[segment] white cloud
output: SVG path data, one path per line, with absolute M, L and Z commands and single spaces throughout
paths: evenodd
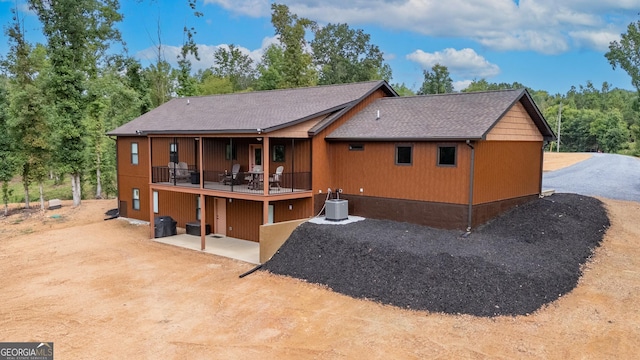
M 192 64 L 193 71 L 203 70 L 209 68 L 215 64 L 214 52 L 220 48 L 230 49 L 228 44 L 211 45 L 198 44 L 198 52 L 200 59 L 198 62 L 191 54 L 188 57 Z M 236 48 L 240 50 L 243 54 L 247 54 L 256 64 L 261 60 L 262 55 L 267 47 L 272 44 L 277 42 L 276 37 L 264 37 L 260 48 L 252 50 L 236 45 Z M 177 67 L 177 60 L 182 48 L 178 46 L 173 46 L 163 45 L 161 51 L 165 60 L 170 63 L 172 67 Z M 153 63 L 157 60 L 158 47 L 149 47 L 136 53 L 135 57 L 143 61 L 147 61 Z
M 428 53 L 421 50 L 417 50 L 407 56 L 408 59 L 421 65 L 423 69 L 429 69 L 436 64 L 440 64 L 446 66 L 451 74 L 460 77 L 468 78 L 471 77 L 487 78 L 495 76 L 500 73 L 499 67 L 495 64 L 491 63 L 483 57 L 476 53 L 473 49 L 467 48 L 459 50 L 448 48 L 441 51 L 437 51 L 433 53 Z
M 253 17 L 262 17 L 270 15 L 270 5 L 268 0 L 205 0 L 204 3 L 209 4 L 219 5 L 225 9 L 237 14 L 242 15 Z
M 579 47 L 583 47 L 592 48 L 604 52 L 608 51 L 609 44 L 613 41 L 617 41 L 620 40 L 620 34 L 613 31 L 601 30 L 603 31 L 581 31 L 569 32 L 574 41 Z
M 549 54 L 564 53 L 574 47 L 602 50 L 604 44 L 616 39 L 630 21 L 635 21 L 640 2 L 636 0 L 521 0 L 517 3 L 511 0 L 353 0 L 279 0 L 287 5 L 293 13 L 323 23 L 347 23 L 354 27 L 372 25 L 399 30 L 404 30 L 435 37 L 454 37 L 471 39 L 492 50 L 529 50 Z M 270 17 L 270 0 L 205 0 L 205 3 L 218 5 L 234 13 L 255 17 Z
M 466 89 L 472 82 L 472 80 L 464 80 L 460 81 L 454 81 L 453 84 L 454 91 L 460 91 Z

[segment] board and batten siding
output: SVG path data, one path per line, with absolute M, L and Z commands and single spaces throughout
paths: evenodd
M 499 121 L 489 132 L 486 137 L 486 141 L 543 141 L 543 137 L 524 107 L 520 102 L 517 102 Z
M 331 144 L 331 160 L 330 183 L 331 187 L 342 188 L 343 193 L 357 195 L 410 200 L 459 204 L 467 204 L 469 191 L 470 148 L 464 143 L 408 142 L 372 142 L 364 143 L 364 151 L 349 151 L 349 142 L 337 142 Z M 457 149 L 456 166 L 437 166 L 438 145 L 455 145 Z M 397 144 L 411 145 L 413 149 L 412 165 L 395 165 L 395 150 Z
M 195 165 L 197 147 L 198 145 L 194 137 L 184 138 L 186 137 L 152 137 L 152 160 L 153 166 L 159 166 L 166 167 L 170 160 L 170 144 L 175 142 L 179 145 L 177 147 L 178 151 L 178 158 L 179 162 L 185 162 L 189 165 Z
M 474 187 L 474 204 L 479 204 L 532 195 L 539 194 L 541 186 L 542 141 L 485 141 L 476 143 Z
M 352 117 L 374 101 L 387 96 L 383 89 L 378 89 L 348 111 L 336 121 L 328 126 L 312 138 L 312 145 L 311 149 L 313 158 L 312 161 L 312 182 L 313 192 L 316 194 L 321 191 L 325 193 L 328 187 L 336 186 L 332 183 L 331 172 L 331 167 L 330 158 L 332 157 L 330 152 L 333 147 L 324 139 L 326 137 Z
M 197 199 L 198 195 L 189 193 L 182 193 L 170 191 L 160 190 L 158 192 L 158 208 L 159 212 L 155 216 L 170 216 L 177 222 L 177 226 L 182 228 L 186 227 L 186 223 L 197 221 L 196 217 Z M 148 212 L 148 207 L 146 211 Z
M 231 203 L 227 198 L 226 209 L 227 228 L 226 230 L 227 236 L 242 239 L 259 242 L 259 228 L 263 223 L 263 217 L 262 212 L 263 206 L 262 202 L 237 199 L 231 199 Z
M 149 208 L 150 204 L 149 193 L 149 162 L 148 139 L 145 137 L 118 137 L 117 142 L 117 151 L 118 157 L 117 161 L 118 175 L 118 195 L 120 215 L 126 217 L 145 221 L 149 221 Z M 133 210 L 133 189 L 136 188 L 140 190 L 140 210 Z M 138 164 L 134 165 L 131 161 L 131 143 L 138 143 Z

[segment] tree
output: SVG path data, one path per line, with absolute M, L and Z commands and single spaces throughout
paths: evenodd
M 633 85 L 640 93 L 640 21 L 629 24 L 627 28 L 627 33 L 622 33 L 620 42 L 616 41 L 611 42 L 609 46 L 609 52 L 606 53 L 605 56 L 614 69 L 619 66 L 629 74 Z
M 423 70 L 424 77 L 424 81 L 418 93 L 419 95 L 449 93 L 453 92 L 453 82 L 450 77 L 449 72 L 446 66 L 438 64 L 435 64 L 430 71 L 426 70 Z
M 112 42 L 120 40 L 120 34 L 114 25 L 123 19 L 119 11 L 119 2 L 115 0 L 29 0 L 30 6 L 37 15 L 43 26 L 43 31 L 47 41 L 52 68 L 48 91 L 52 101 L 55 115 L 55 127 L 57 131 L 57 148 L 55 152 L 65 171 L 71 175 L 71 181 L 74 206 L 80 206 L 82 195 L 81 176 L 85 168 L 85 145 L 83 137 L 86 131 L 83 119 L 87 103 L 85 93 L 85 79 L 95 71 L 98 63 Z
M 620 111 L 616 110 L 613 110 L 606 113 L 599 113 L 601 114 L 590 123 L 590 132 L 596 139 L 599 147 L 602 151 L 610 153 L 617 153 L 626 144 L 629 138 L 629 131 Z
M 9 98 L 8 89 L 9 85 L 6 76 L 0 75 L 0 182 L 2 182 L 2 199 L 4 206 L 4 215 L 8 216 L 8 204 L 11 193 L 8 184 L 15 174 L 18 166 L 18 160 L 16 156 L 15 143 L 9 132 Z
M 377 46 L 370 43 L 370 35 L 359 29 L 355 30 L 350 28 L 347 24 L 329 24 L 316 30 L 314 39 L 311 43 L 314 63 L 320 70 L 318 83 L 322 85 L 348 83 L 380 79 L 391 80 L 391 67 L 384 62 L 383 54 Z
M 212 68 L 214 74 L 221 78 L 228 78 L 232 86 L 233 92 L 249 89 L 256 78 L 256 71 L 253 64 L 253 61 L 248 54 L 243 54 L 241 50 L 233 44 L 230 44 L 227 49 L 223 47 L 218 48 L 214 54 L 215 64 Z
M 50 152 L 49 139 L 49 129 L 45 107 L 42 79 L 45 72 L 45 50 L 41 47 L 33 48 L 25 39 L 22 25 L 18 12 L 14 11 L 14 24 L 6 32 L 11 41 L 11 51 L 8 57 L 7 66 L 11 79 L 10 83 L 9 110 L 10 119 L 7 124 L 8 129 L 15 144 L 13 147 L 16 152 L 15 156 L 21 169 L 22 180 L 25 193 L 25 207 L 30 209 L 30 201 L 29 186 L 34 181 L 38 182 L 40 190 L 40 201 L 41 207 L 44 211 L 44 197 L 42 184 L 46 175 Z
M 416 95 L 414 91 L 409 88 L 403 83 L 400 84 L 398 83 L 394 84 L 392 84 L 392 86 L 400 96 L 412 96 Z
M 196 79 L 198 79 L 197 88 L 199 96 L 200 95 L 227 94 L 233 92 L 233 85 L 229 78 L 219 76 L 215 75 L 211 69 L 206 69 L 205 71 L 199 71 L 196 75 Z
M 256 88 L 259 90 L 270 90 L 283 88 L 285 87 L 284 74 L 285 70 L 284 59 L 284 51 L 281 46 L 272 43 L 265 51 L 257 68 L 259 76 L 256 82 Z
M 517 82 L 511 84 L 507 83 L 490 83 L 485 79 L 483 78 L 479 80 L 474 80 L 464 89 L 460 92 L 472 92 L 485 91 L 504 90 L 525 88 L 525 86 Z
M 310 20 L 305 18 L 300 18 L 296 15 L 290 13 L 287 5 L 275 4 L 271 4 L 272 14 L 271 21 L 275 29 L 275 31 L 284 50 L 282 74 L 284 87 L 291 88 L 316 85 L 317 81 L 317 74 L 312 64 L 312 58 L 310 54 L 305 51 L 307 44 L 305 37 L 305 33 L 306 29 L 312 29 L 316 24 Z

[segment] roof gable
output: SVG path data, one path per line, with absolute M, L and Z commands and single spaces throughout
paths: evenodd
M 487 134 L 511 108 L 515 104 L 520 101 L 544 138 L 549 140 L 554 138 L 553 133 L 525 89 L 512 90 L 446 94 L 378 99 L 346 122 L 327 137 L 328 140 L 369 140 L 373 141 L 394 140 L 473 140 L 486 139 Z
M 193 133 L 255 133 L 259 129 L 263 132 L 273 131 L 297 124 L 317 117 L 338 111 L 361 99 L 381 87 L 387 88 L 390 93 L 395 94 L 386 82 L 382 80 L 348 84 L 230 94 L 181 98 L 176 98 L 146 113 L 109 133 L 111 135 L 133 135 L 139 133 L 165 133 L 170 134 Z

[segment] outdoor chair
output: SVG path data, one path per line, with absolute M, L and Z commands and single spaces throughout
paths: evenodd
M 223 182 L 226 185 L 231 184 L 235 185 L 240 184 L 240 180 L 238 175 L 240 170 L 240 164 L 233 164 L 231 172 L 231 174 L 227 174 Z
M 269 177 L 269 187 L 271 188 L 275 186 L 279 189 L 281 188 L 280 183 L 284 169 L 284 166 L 277 166 L 276 171 L 273 175 Z
M 169 162 L 168 165 L 170 177 L 170 182 L 173 182 L 175 180 L 185 180 L 185 181 L 190 179 L 190 172 L 188 168 L 188 164 L 185 162 L 173 163 L 175 162 Z

